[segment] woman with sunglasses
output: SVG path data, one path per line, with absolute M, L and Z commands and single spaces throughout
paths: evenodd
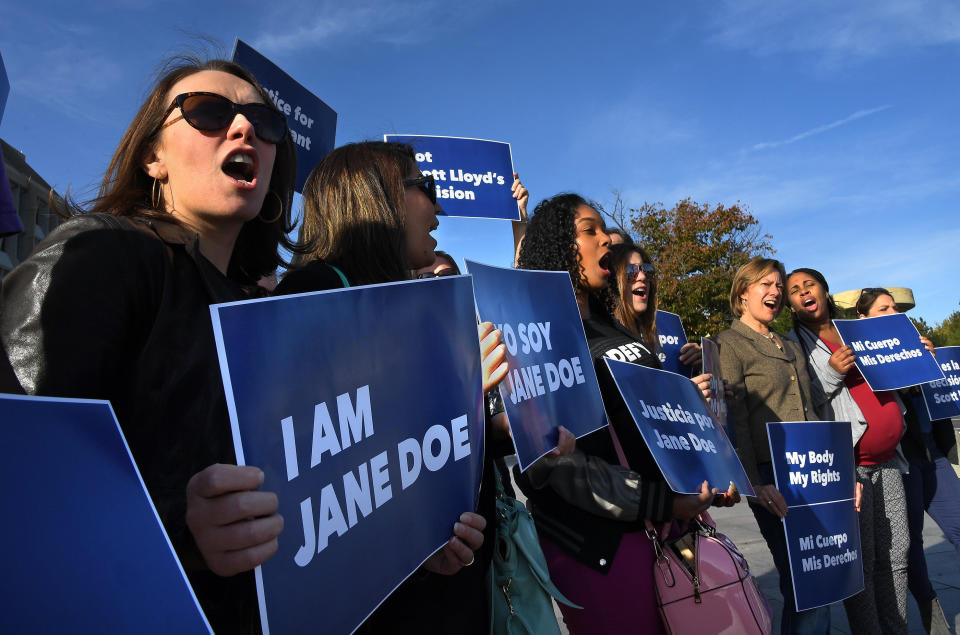
M 960 497 L 960 480 L 950 462 L 957 463 L 957 445 L 951 419 L 930 421 L 919 385 L 897 392 L 904 406 L 906 430 L 901 442 L 901 448 L 908 463 L 909 471 L 903 475 L 910 539 L 908 555 L 908 587 L 918 606 L 923 626 L 928 633 L 949 633 L 949 626 L 929 577 L 923 543 L 924 512 L 928 512 L 960 554 L 960 513 L 956 504 Z M 854 309 L 861 318 L 893 314 L 899 312 L 895 301 L 889 291 L 883 288 L 867 288 L 862 290 Z M 930 352 L 934 353 L 932 341 L 921 336 L 921 341 Z
M 756 493 L 749 501 L 749 506 L 771 553 L 779 575 L 779 584 L 784 603 L 780 631 L 783 635 L 825 633 L 830 631 L 830 606 L 797 612 L 796 608 L 786 540 L 782 519 L 787 513 L 786 502 L 775 486 L 766 423 L 780 421 L 792 422 L 816 419 L 806 359 L 793 341 L 783 339 L 769 327 L 783 308 L 784 267 L 780 261 L 756 257 L 738 269 L 732 282 L 729 300 L 734 319 L 731 328 L 716 335 L 722 373 L 732 389 L 733 398 L 728 400 L 728 419 L 737 439 L 737 452 Z
M 329 153 L 311 173 L 304 187 L 304 216 L 301 241 L 304 250 L 296 268 L 288 273 L 277 287 L 277 294 L 297 293 L 413 279 L 413 272 L 434 263 L 436 240 L 429 234 L 438 227 L 437 214 L 439 210 L 433 177 L 421 175 L 410 145 L 382 142 L 364 142 L 342 146 Z M 402 585 L 360 626 L 360 633 L 401 632 L 488 632 L 490 614 L 486 576 L 492 556 L 494 508 L 493 453 L 487 452 L 477 511 L 464 512 L 456 521 L 452 540 Z M 485 392 L 493 389 L 506 373 L 505 349 L 491 323 L 482 323 L 479 328 Z
M 630 242 L 611 245 L 611 286 L 613 302 L 612 313 L 619 323 L 644 342 L 650 349 L 659 353 L 660 349 L 656 329 L 656 317 L 658 305 L 656 270 L 650 257 L 643 248 Z M 693 368 L 697 367 L 702 359 L 701 347 L 698 343 L 689 342 L 681 348 L 679 359 L 682 363 Z M 709 385 L 709 375 L 693 378 L 694 383 Z
M 787 336 L 799 345 L 807 361 L 813 390 L 814 404 L 821 420 L 851 421 L 859 500 L 859 518 L 865 590 L 844 602 L 851 630 L 855 633 L 901 633 L 907 630 L 906 594 L 909 539 L 902 473 L 907 467 L 898 447 L 904 431 L 903 405 L 895 391 L 872 391 L 855 366 L 853 351 L 843 343 L 833 322 L 836 311 L 824 276 L 815 269 L 801 268 L 792 271 L 787 280 L 787 292 L 795 328 Z
M 656 605 L 653 575 L 654 550 L 646 535 L 644 520 L 659 523 L 692 518 L 714 504 L 733 505 L 740 497 L 733 488 L 720 495 L 705 482 L 699 495 L 678 495 L 671 492 L 631 417 L 603 360 L 607 357 L 634 360 L 641 365 L 660 368 L 660 361 L 639 337 L 616 322 L 609 310 L 610 247 L 603 220 L 595 208 L 577 194 L 562 194 L 540 202 L 530 220 L 519 254 L 518 267 L 526 269 L 569 272 L 596 370 L 604 404 L 616 436 L 604 429 L 577 440 L 577 449 L 567 456 L 542 458 L 518 478 L 528 497 L 552 579 L 563 594 L 583 609 L 560 606 L 569 633 L 661 633 L 663 629 Z M 622 464 L 616 445 L 621 447 L 626 465 Z
M 260 630 L 252 569 L 275 553 L 282 524 L 275 495 L 256 491 L 262 480 L 260 469 L 236 465 L 208 304 L 244 299 L 246 289 L 281 264 L 278 248 L 291 228 L 290 209 L 296 172 L 294 147 L 283 118 L 250 73 L 228 61 L 178 58 L 167 65 L 120 142 L 89 211 L 68 219 L 39 244 L 32 255 L 4 279 L 0 299 L 0 337 L 21 385 L 31 395 L 109 399 L 161 519 L 211 625 L 217 632 L 247 632 Z

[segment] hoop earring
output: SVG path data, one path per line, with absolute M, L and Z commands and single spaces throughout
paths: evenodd
M 261 209 L 261 214 L 257 214 L 259 215 L 261 221 L 267 224 L 271 224 L 279 220 L 283 214 L 284 210 L 283 200 L 281 198 L 277 193 L 272 190 L 268 190 L 268 195 L 273 194 L 276 198 L 278 202 L 278 211 L 275 217 L 269 220 L 263 218 Z
M 162 187 L 158 187 L 159 183 L 158 179 L 154 178 L 151 190 L 151 203 L 154 209 L 158 211 L 166 211 L 161 208 L 161 204 L 163 203 L 163 198 Z

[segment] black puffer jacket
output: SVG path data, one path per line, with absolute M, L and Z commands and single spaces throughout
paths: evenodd
M 242 291 L 199 253 L 197 239 L 176 225 L 98 215 L 81 215 L 64 222 L 42 242 L 31 256 L 4 279 L 0 296 L 0 340 L 20 384 L 28 394 L 110 400 L 153 501 L 212 626 L 220 633 L 260 630 L 252 573 L 222 579 L 208 571 L 185 524 L 185 488 L 190 476 L 214 463 L 236 463 L 208 307 L 212 303 L 243 299 Z

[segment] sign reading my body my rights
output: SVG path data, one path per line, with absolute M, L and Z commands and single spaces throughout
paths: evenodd
M 249 71 L 265 89 L 276 106 L 287 117 L 287 123 L 297 151 L 297 176 L 296 191 L 301 192 L 308 175 L 320 160 L 334 148 L 337 118 L 337 113 L 326 104 L 280 68 L 243 41 L 237 38 L 231 60 Z
M 238 463 L 259 466 L 266 475 L 261 489 L 277 493 L 285 525 L 277 554 L 255 570 L 264 631 L 350 633 L 429 556 L 448 541 L 460 513 L 475 510 L 482 466 L 484 418 L 477 328 L 470 277 L 458 276 L 422 281 L 384 284 L 211 306 Z M 384 307 L 390 307 L 387 329 Z
M 677 493 L 699 493 L 704 480 L 720 491 L 726 491 L 729 482 L 733 482 L 742 494 L 753 495 L 754 491 L 728 438 L 713 416 L 695 385 L 687 378 L 669 372 L 620 361 L 605 359 L 617 386 L 636 424 L 670 488 Z
M 960 416 L 960 346 L 936 347 L 936 360 L 944 375 L 944 379 L 934 381 L 926 384 L 922 384 L 921 389 L 930 421 Z
M 443 207 L 443 214 L 450 216 L 490 218 L 512 220 L 519 220 L 519 207 L 511 192 L 514 171 L 510 143 L 466 138 L 423 135 L 384 135 L 384 141 L 410 144 L 414 147 L 419 168 L 424 175 L 432 175 L 435 179 L 438 203 Z
M 807 610 L 842 600 L 864 589 L 858 517 L 853 500 L 855 479 L 851 430 L 849 422 L 787 422 L 783 423 L 766 423 L 777 488 L 782 494 L 789 509 L 784 521 L 797 611 Z
M 558 426 L 562 425 L 578 438 L 607 424 L 606 417 L 593 364 L 568 273 L 518 270 L 485 265 L 467 260 L 467 267 L 473 278 L 477 310 L 482 320 L 492 322 L 503 334 L 510 370 L 500 388 L 520 466 L 523 470 L 557 445 Z
M 100 632 L 173 633 L 212 633 L 206 621 L 135 465 L 109 403 L 103 401 L 0 395 L 0 444 L 5 454 L 0 466 L 0 476 L 6 484 L 3 502 L 13 510 L 0 527 L 0 539 L 5 548 L 3 579 L 0 588 L 3 598 L 2 631 L 12 633 Z
M 680 350 L 688 341 L 679 315 L 658 309 L 656 316 L 656 327 L 661 351 L 658 356 L 665 369 L 688 377 L 692 376 L 692 368 L 679 360 Z
M 894 390 L 945 378 L 934 358 L 921 344 L 919 332 L 905 314 L 894 314 L 875 317 L 851 320 L 833 320 L 843 342 L 851 347 L 856 358 L 856 365 L 872 391 Z

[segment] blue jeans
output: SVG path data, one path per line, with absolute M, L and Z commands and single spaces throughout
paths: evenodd
M 797 612 L 793 592 L 792 577 L 789 561 L 783 521 L 760 506 L 750 503 L 750 508 L 756 518 L 759 529 L 769 548 L 779 575 L 779 583 L 784 602 L 780 631 L 781 635 L 803 635 L 826 634 L 830 632 L 830 606 Z M 758 466 L 764 483 L 774 483 L 771 464 L 764 463 Z
M 910 472 L 904 476 L 904 486 L 906 495 L 908 520 L 911 540 L 909 555 L 908 580 L 909 590 L 918 603 L 928 602 L 937 596 L 930 582 L 924 553 L 923 538 L 924 510 L 928 511 L 954 546 L 960 557 L 960 506 L 956 505 L 960 497 L 960 481 L 949 462 L 936 447 L 929 436 L 926 444 L 932 460 L 928 460 L 924 457 L 911 457 L 909 466 Z

